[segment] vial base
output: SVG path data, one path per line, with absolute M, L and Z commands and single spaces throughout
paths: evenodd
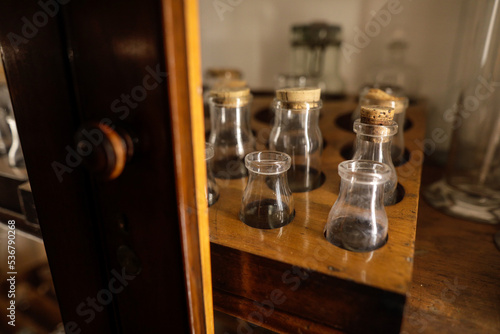
M 383 234 L 378 232 L 384 230 L 381 224 L 376 224 L 376 229 L 370 220 L 353 217 L 340 217 L 328 224 L 325 233 L 325 238 L 334 245 L 347 250 L 357 252 L 367 252 L 375 250 L 383 246 L 387 241 L 388 237 L 386 233 Z
M 294 218 L 295 212 L 290 213 L 289 207 L 285 203 L 277 201 L 273 199 L 264 199 L 264 200 L 252 202 L 245 206 L 242 212 L 240 212 L 240 220 L 249 226 L 261 229 L 271 229 L 283 227 L 291 222 Z

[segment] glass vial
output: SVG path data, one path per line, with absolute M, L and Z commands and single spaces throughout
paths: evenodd
M 394 94 L 390 94 L 383 90 L 375 88 L 365 88 L 360 95 L 359 104 L 352 117 L 353 121 L 360 117 L 360 108 L 363 106 L 377 105 L 386 107 L 390 107 L 394 109 L 394 115 L 393 120 L 397 123 L 400 130 L 394 136 L 392 140 L 391 153 L 393 163 L 397 165 L 402 164 L 404 160 L 405 141 L 404 140 L 404 131 L 403 131 L 406 119 L 406 113 L 409 103 L 408 97 L 400 96 L 395 96 Z
M 250 108 L 252 97 L 248 88 L 226 88 L 211 90 L 210 97 L 211 131 L 208 141 L 214 146 L 213 170 L 215 177 L 225 179 L 235 179 L 244 177 L 248 174 L 244 164 L 244 159 L 245 155 L 255 150 L 255 139 L 251 131 L 250 124 Z
M 369 160 L 383 163 L 389 166 L 391 173 L 388 181 L 384 186 L 384 205 L 390 205 L 395 204 L 397 197 L 397 174 L 391 156 L 391 144 L 393 136 L 397 133 L 398 129 L 397 123 L 393 121 L 394 109 L 389 107 L 375 106 L 363 106 L 361 109 L 361 118 L 355 121 L 353 127 L 356 134 L 355 150 L 352 160 Z
M 274 125 L 270 135 L 269 145 L 270 149 L 286 153 L 291 156 L 292 161 L 290 170 L 288 172 L 288 181 L 292 192 L 306 192 L 318 188 L 321 184 L 321 156 L 323 148 L 323 138 L 318 124 L 320 111 L 322 104 L 320 98 L 321 90 L 317 88 L 289 88 L 276 91 L 276 99 L 274 100 L 275 116 Z
M 248 154 L 245 159 L 245 164 L 249 172 L 249 179 L 243 195 L 240 213 L 240 220 L 251 227 L 263 229 L 270 229 L 283 227 L 291 222 L 295 216 L 294 203 L 292 193 L 288 185 L 288 181 L 286 175 L 291 165 L 291 160 L 290 156 L 282 152 L 268 151 L 261 151 Z
M 214 149 L 212 144 L 206 142 L 205 156 L 207 176 L 206 195 L 207 201 L 209 207 L 216 203 L 219 197 L 219 189 L 212 171 L 212 162 L 214 155 Z
M 330 212 L 324 231 L 324 235 L 329 242 L 341 248 L 357 252 L 371 251 L 379 248 L 386 243 L 388 234 L 388 220 L 383 203 L 384 193 L 384 185 L 390 178 L 391 171 L 388 165 L 372 161 L 358 161 L 350 160 L 339 163 L 338 172 L 341 178 L 339 195 Z

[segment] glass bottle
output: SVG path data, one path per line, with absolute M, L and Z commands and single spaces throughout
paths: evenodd
M 389 166 L 391 173 L 388 181 L 384 186 L 384 205 L 390 205 L 395 204 L 397 197 L 397 174 L 391 156 L 391 144 L 393 136 L 398 132 L 398 124 L 392 120 L 395 110 L 389 107 L 375 106 L 363 106 L 361 109 L 361 118 L 355 121 L 353 127 L 356 134 L 355 150 L 352 160 L 368 160 L 383 163 Z
M 391 171 L 389 166 L 380 162 L 360 160 L 358 161 L 350 160 L 339 163 L 338 172 L 341 178 L 339 196 L 330 211 L 324 231 L 324 235 L 329 242 L 344 249 L 358 252 L 371 251 L 379 248 L 386 243 L 388 232 L 388 220 L 383 203 L 384 193 L 384 185 L 390 178 Z
M 288 172 L 288 181 L 292 192 L 306 192 L 318 188 L 321 184 L 321 156 L 323 148 L 323 141 L 321 132 L 318 124 L 320 109 L 322 105 L 320 98 L 321 89 L 315 88 L 291 88 L 276 90 L 276 98 L 274 102 L 275 114 L 274 126 L 270 134 L 269 145 L 269 149 L 287 153 L 291 157 L 292 161 L 290 170 Z
M 402 33 L 397 30 L 396 35 L 386 47 L 385 62 L 369 71 L 367 76 L 367 80 L 370 84 L 391 87 L 397 90 L 400 89 L 403 91 L 404 95 L 409 97 L 412 101 L 418 99 L 419 87 L 419 82 L 418 69 L 406 62 L 406 52 L 408 48 L 407 42 L 401 37 Z
M 500 224 L 500 68 L 500 1 L 485 1 L 483 2 L 464 2 L 462 10 L 462 17 L 464 24 L 461 28 L 456 53 L 458 58 L 455 63 L 454 71 L 459 72 L 454 79 L 459 83 L 458 87 L 450 87 L 455 98 L 455 105 L 444 113 L 445 119 L 450 122 L 453 130 L 450 149 L 443 178 L 425 189 L 424 195 L 429 204 L 447 214 L 469 220 L 483 223 Z
M 211 91 L 210 96 L 211 131 L 208 141 L 214 146 L 213 170 L 215 177 L 225 179 L 233 179 L 245 177 L 248 174 L 244 164 L 244 159 L 245 155 L 255 150 L 256 143 L 250 127 L 250 108 L 252 97 L 248 88 L 222 88 Z
M 209 207 L 216 203 L 219 197 L 219 189 L 212 171 L 212 162 L 214 155 L 214 149 L 212 144 L 206 142 L 205 156 L 207 176 L 206 194 L 208 205 Z
M 361 93 L 358 107 L 352 115 L 353 121 L 360 117 L 360 110 L 361 106 L 379 105 L 386 107 L 390 107 L 394 109 L 394 116 L 393 120 L 398 124 L 398 129 L 400 129 L 392 139 L 391 154 L 393 163 L 397 165 L 404 163 L 404 152 L 405 148 L 404 131 L 403 131 L 406 119 L 406 113 L 409 103 L 408 98 L 389 93 L 383 90 L 376 88 L 365 88 Z
M 316 22 L 309 24 L 292 26 L 291 44 L 292 50 L 292 67 L 291 72 L 293 75 L 313 77 L 317 79 L 319 87 L 322 88 L 324 94 L 331 95 L 337 95 L 342 94 L 344 87 L 344 83 L 339 73 L 339 68 L 341 37 L 341 27 L 336 25 L 331 25 L 321 22 Z
M 295 213 L 293 196 L 288 184 L 286 175 L 291 165 L 291 160 L 290 156 L 282 152 L 270 151 L 261 151 L 248 154 L 245 158 L 245 164 L 249 172 L 249 177 L 247 185 L 244 191 L 240 212 L 240 220 L 251 227 L 263 229 L 270 229 L 283 227 L 288 224 L 293 220 Z

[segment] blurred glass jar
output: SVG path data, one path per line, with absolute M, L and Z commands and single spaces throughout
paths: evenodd
M 213 172 L 217 178 L 228 179 L 233 179 L 245 177 L 248 174 L 243 161 L 246 154 L 254 151 L 256 143 L 250 127 L 250 109 L 252 97 L 248 88 L 219 88 L 211 91 L 209 100 L 210 106 L 211 130 L 208 142 L 212 144 L 214 149 L 213 168 Z
M 214 155 L 214 149 L 212 144 L 206 142 L 205 147 L 205 156 L 206 166 L 207 182 L 205 191 L 208 204 L 209 207 L 216 203 L 219 197 L 219 189 L 212 170 L 212 162 Z
M 393 164 L 398 165 L 404 163 L 404 152 L 405 148 L 404 131 L 404 127 L 406 119 L 406 113 L 409 103 L 408 98 L 401 96 L 392 95 L 380 89 L 374 88 L 364 88 L 360 95 L 359 103 L 358 106 L 351 116 L 353 121 L 360 118 L 360 108 L 363 106 L 377 105 L 386 107 L 390 107 L 394 109 L 394 116 L 393 120 L 397 123 L 399 131 L 394 136 L 392 140 L 391 153 Z
M 304 76 L 314 78 L 318 83 L 312 86 L 321 88 L 324 94 L 329 95 L 338 95 L 343 93 L 344 87 L 344 83 L 339 72 L 339 68 L 341 37 L 341 27 L 336 25 L 331 25 L 321 22 L 316 22 L 309 24 L 305 24 L 293 25 L 291 29 L 291 75 Z
M 409 97 L 412 101 L 418 98 L 420 82 L 417 68 L 407 63 L 406 58 L 406 54 L 408 47 L 407 42 L 401 37 L 402 33 L 396 32 L 396 36 L 392 40 L 386 47 L 385 60 L 383 64 L 375 67 L 368 72 L 367 77 L 367 81 L 370 85 L 392 87 L 396 90 L 402 90 L 403 94 Z
M 454 71 L 458 73 L 455 80 L 461 84 L 453 95 L 456 99 L 453 113 L 444 112 L 445 119 L 453 123 L 453 134 L 444 177 L 424 190 L 424 195 L 430 205 L 450 215 L 474 221 L 495 224 L 500 223 L 500 59 L 499 55 L 500 45 L 500 1 L 463 2 L 461 17 L 461 25 Z
M 321 185 L 321 158 L 323 147 L 323 139 L 318 123 L 320 110 L 322 106 L 322 102 L 320 98 L 321 90 L 316 88 L 290 88 L 276 91 L 276 97 L 274 102 L 275 114 L 274 125 L 270 135 L 269 146 L 270 149 L 286 153 L 291 156 L 292 161 L 290 170 L 288 172 L 288 180 L 292 192 L 303 192 L 310 191 L 317 188 Z
M 386 243 L 388 234 L 388 218 L 383 204 L 384 192 L 384 185 L 390 178 L 391 171 L 388 165 L 372 161 L 355 161 L 351 160 L 339 163 L 338 172 L 341 178 L 339 196 L 330 211 L 324 231 L 324 235 L 330 243 L 347 250 L 359 252 L 371 251 L 379 248 Z
M 243 76 L 241 71 L 237 69 L 231 68 L 208 68 L 205 73 L 203 80 L 203 85 L 205 90 L 209 90 L 213 88 L 215 83 L 226 81 L 241 80 Z
M 288 224 L 293 220 L 295 215 L 294 204 L 292 193 L 288 185 L 286 174 L 289 169 L 291 164 L 291 160 L 290 156 L 284 153 L 272 151 L 262 151 L 248 154 L 245 158 L 245 164 L 249 172 L 249 179 L 242 198 L 240 213 L 240 220 L 251 227 L 263 229 L 270 229 L 283 227 Z

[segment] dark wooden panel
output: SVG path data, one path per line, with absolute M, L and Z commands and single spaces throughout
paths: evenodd
M 212 243 L 213 283 L 214 289 L 218 290 L 215 305 L 233 315 L 244 318 L 255 323 L 280 322 L 275 317 L 274 313 L 269 311 L 271 307 L 286 313 L 293 317 L 303 318 L 339 330 L 356 333 L 399 333 L 405 300 L 405 296 L 348 281 L 290 265 L 285 263 L 243 252 Z M 223 292 L 253 301 L 264 306 L 265 312 L 259 305 L 252 308 L 238 308 L 244 303 L 233 303 L 235 310 L 223 305 L 224 299 Z M 245 311 L 255 311 L 252 321 L 252 314 Z M 274 328 L 268 324 L 268 328 Z
M 67 153 L 65 146 L 71 144 L 79 122 L 76 105 L 71 89 L 72 80 L 68 71 L 67 50 L 62 38 L 59 17 L 47 19 L 46 24 L 24 35 L 25 42 L 18 45 L 12 44 L 10 40 L 14 35 L 23 36 L 23 30 L 29 32 L 28 25 L 33 23 L 33 16 L 43 10 L 36 1 L 1 1 L 0 6 L 0 43 L 3 53 L 3 59 L 19 132 L 45 243 L 47 253 L 63 317 L 68 325 L 68 332 L 78 332 L 70 329 L 85 326 L 86 332 L 113 333 L 114 323 L 112 312 L 107 308 L 95 314 L 95 318 L 87 324 L 77 312 L 78 305 L 85 302 L 88 297 L 92 297 L 106 285 L 106 277 L 101 273 L 106 272 L 97 223 L 93 215 L 93 206 L 88 199 L 92 198 L 85 173 L 78 169 L 66 174 L 63 182 L 59 182 L 52 166 L 54 161 L 65 162 Z

